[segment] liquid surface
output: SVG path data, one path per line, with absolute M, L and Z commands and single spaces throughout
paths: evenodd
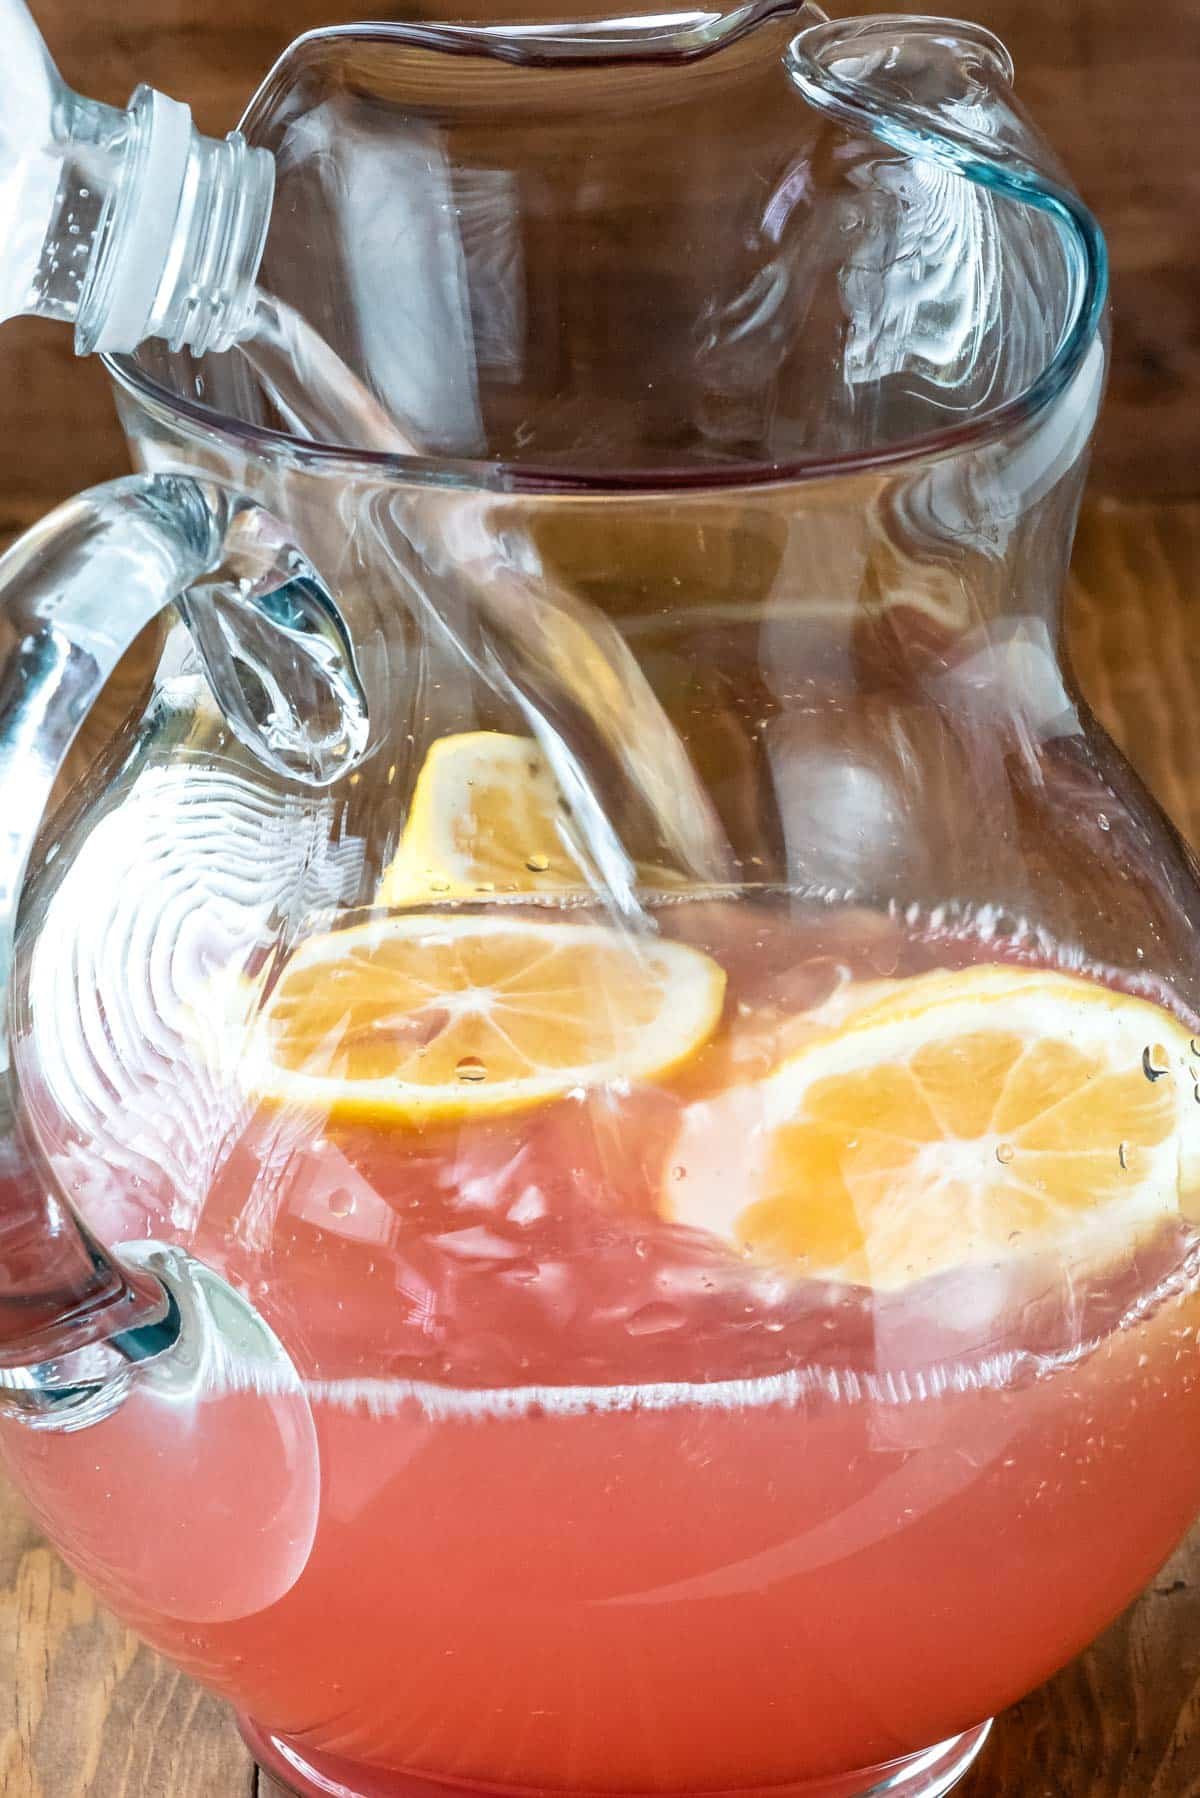
M 574 1087 L 531 1106 L 409 1119 L 289 1106 L 246 1090 L 244 1066 L 219 1077 L 210 1057 L 138 1069 L 124 1116 L 156 1125 L 84 1143 L 62 1124 L 61 1094 L 42 1093 L 38 1124 L 89 1222 L 106 1238 L 180 1241 L 249 1296 L 292 1355 L 315 1422 L 321 1504 L 305 1563 L 282 1598 L 242 1616 L 196 1605 L 197 1569 L 171 1594 L 133 1565 L 128 1509 L 105 1504 L 115 1459 L 135 1487 L 166 1438 L 152 1402 L 134 1398 L 110 1424 L 105 1456 L 86 1438 L 8 1437 L 8 1462 L 62 1542 L 145 1634 L 302 1752 L 502 1786 L 595 1791 L 698 1791 L 828 1779 L 927 1747 L 1009 1703 L 1084 1645 L 1140 1587 L 1190 1521 L 1200 1490 L 1191 1443 L 1200 1422 L 1194 1236 L 1180 1206 L 1140 1213 L 1123 1235 L 1026 1234 L 888 1281 L 848 1280 L 738 1239 L 737 1222 L 761 1197 L 763 1093 L 837 1011 L 868 994 L 913 994 L 929 970 L 1022 962 L 995 942 L 909 933 L 887 917 L 731 898 L 658 907 L 660 937 L 715 960 L 727 979 L 719 1024 L 663 1075 Z M 255 1429 L 280 1428 L 277 1399 L 212 1382 L 186 1421 L 202 1495 L 206 1454 L 251 1456 Z M 143 1152 L 204 1091 L 218 1152 L 201 1182 Z M 228 1518 L 231 1542 L 255 1533 L 274 1555 L 269 1494 L 258 1509 L 249 1475 L 245 1507 Z M 1128 1141 L 1087 1142 L 1134 1184 L 1143 1178 Z M 1152 1051 L 1145 1070 L 1137 1040 L 1136 1089 L 1163 1093 Z M 359 1065 L 340 1040 L 324 1056 L 325 1072 Z M 1161 1008 L 1157 1035 L 1173 1045 L 1182 1027 Z

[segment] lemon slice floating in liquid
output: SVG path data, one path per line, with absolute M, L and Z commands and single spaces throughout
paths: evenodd
M 400 845 L 380 884 L 376 903 L 385 906 L 485 900 L 496 895 L 533 893 L 586 894 L 590 888 L 586 873 L 570 850 L 564 828 L 568 812 L 553 771 L 533 738 L 490 731 L 451 734 L 432 743 L 419 772 Z M 681 875 L 669 868 L 648 862 L 638 866 L 639 885 L 656 889 L 679 887 Z
M 964 1265 L 1054 1245 L 1073 1254 L 1112 1253 L 1178 1213 L 1183 1195 L 1200 1183 L 1200 1110 L 1194 1097 L 1194 1070 L 1200 1071 L 1185 1028 L 1160 1007 L 1072 975 L 1014 967 L 983 967 L 903 979 L 852 1012 L 840 1028 L 797 1053 L 767 1078 L 689 1107 L 671 1157 L 663 1207 L 674 1219 L 719 1234 L 755 1258 L 808 1275 L 891 1289 Z
M 560 797 L 554 774 L 532 738 L 480 730 L 443 737 L 431 746 L 419 773 L 399 851 L 383 878 L 378 897 L 380 906 L 482 898 L 493 892 L 534 892 L 578 889 L 586 884 L 559 831 Z
M 449 1120 L 525 1108 L 582 1087 L 663 1077 L 693 1055 L 710 1037 L 722 1012 L 726 975 L 711 958 L 683 944 L 630 937 L 604 926 L 508 916 L 507 911 L 486 916 L 397 914 L 371 923 L 311 937 L 291 957 L 252 1025 L 246 1063 L 252 1088 L 269 1101 L 386 1123 Z

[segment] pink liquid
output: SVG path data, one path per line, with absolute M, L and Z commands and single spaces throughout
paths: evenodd
M 351 1791 L 401 1791 L 393 1775 L 562 1792 L 707 1792 L 808 1782 L 814 1798 L 858 1792 L 853 1775 L 958 1733 L 1016 1699 L 1083 1647 L 1137 1592 L 1185 1530 L 1200 1501 L 1200 1307 L 1184 1223 L 1091 1272 L 1027 1252 L 885 1293 L 763 1273 L 715 1236 L 663 1222 L 657 1211 L 683 1106 L 746 1075 L 780 1021 L 826 996 L 834 981 L 983 958 L 978 947 L 908 942 L 877 919 L 807 920 L 748 902 L 664 912 L 663 929 L 704 945 L 729 970 L 730 994 L 722 1037 L 689 1069 L 661 1087 L 567 1099 L 519 1116 L 417 1132 L 261 1112 L 248 1117 L 196 1212 L 165 1179 L 132 1188 L 69 1152 L 88 1218 L 108 1238 L 179 1240 L 250 1295 L 295 1359 L 315 1428 L 315 1452 L 294 1398 L 211 1390 L 173 1424 L 137 1396 L 110 1422 L 73 1439 L 7 1431 L 7 1463 L 66 1549 L 142 1633 Z M 316 1479 L 308 1540 L 278 1472 Z M 185 1102 L 177 1071 L 161 1102 Z

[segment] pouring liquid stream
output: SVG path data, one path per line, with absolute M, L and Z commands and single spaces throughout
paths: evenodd
M 678 876 L 703 886 L 719 886 L 730 879 L 729 849 L 680 739 L 616 626 L 544 565 L 530 566 L 536 547 L 523 541 L 519 563 L 513 563 L 502 540 L 503 515 L 487 493 L 417 494 L 402 515 L 393 507 L 391 522 L 406 533 L 421 568 L 445 576 L 447 592 L 431 592 L 414 580 L 406 595 L 422 631 L 482 681 L 537 743 L 567 804 L 560 825 L 569 853 L 617 923 L 643 930 L 654 928 L 637 895 L 638 873 L 613 826 L 600 791 L 607 784 L 630 790 L 662 855 Z M 253 331 L 234 350 L 290 432 L 302 438 L 406 458 L 421 457 L 424 449 L 296 309 L 275 297 L 260 295 Z

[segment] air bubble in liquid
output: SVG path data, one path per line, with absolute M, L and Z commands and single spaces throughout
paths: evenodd
M 1155 1044 L 1144 1047 L 1142 1059 L 1143 1072 L 1149 1081 L 1154 1082 L 1165 1076 L 1169 1071 L 1169 1061 L 1165 1050 L 1161 1044 Z
M 472 1055 L 461 1057 L 456 1064 L 456 1074 L 459 1081 L 472 1082 L 480 1082 L 487 1078 L 486 1067 L 480 1058 Z
M 676 1307 L 660 1302 L 652 1302 L 642 1307 L 628 1318 L 625 1326 L 628 1333 L 633 1336 L 648 1336 L 671 1332 L 683 1326 L 687 1320 L 685 1313 Z

